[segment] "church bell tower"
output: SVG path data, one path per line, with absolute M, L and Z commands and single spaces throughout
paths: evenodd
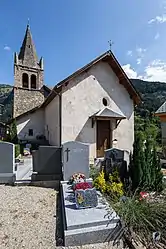
M 26 30 L 24 38 L 19 54 L 15 53 L 14 56 L 14 100 L 13 117 L 16 117 L 38 106 L 43 103 L 44 99 L 43 85 L 44 83 L 44 74 L 43 57 L 38 62 L 35 46 L 32 39 L 32 36 L 29 25 L 28 23 Z

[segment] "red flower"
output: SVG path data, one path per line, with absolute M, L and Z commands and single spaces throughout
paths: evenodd
M 140 200 L 145 199 L 149 197 L 149 193 L 145 192 L 141 191 L 143 192 L 140 192 L 140 196 L 142 196 L 138 199 Z
M 86 190 L 84 189 L 92 188 L 92 185 L 87 182 L 83 182 L 75 184 L 74 189 L 73 187 L 74 192 L 76 189 L 81 189 Z

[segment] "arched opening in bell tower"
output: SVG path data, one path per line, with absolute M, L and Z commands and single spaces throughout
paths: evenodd
M 24 73 L 23 72 L 22 79 L 22 87 L 25 88 L 29 88 L 29 81 L 28 74 Z

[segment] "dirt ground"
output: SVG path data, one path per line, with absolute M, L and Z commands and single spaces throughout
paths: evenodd
M 63 246 L 62 229 L 61 209 L 59 198 L 57 198 L 58 192 L 53 189 L 43 188 L 39 187 L 23 186 L 15 186 L 15 187 L 0 185 L 0 199 L 1 203 L 0 208 L 0 248 L 3 249 L 37 249 L 68 248 Z M 78 249 L 82 248 L 87 249 L 100 249 L 117 248 L 122 249 L 122 246 L 116 247 L 112 247 L 112 245 L 107 243 L 99 244 L 82 246 L 68 247 L 69 248 Z

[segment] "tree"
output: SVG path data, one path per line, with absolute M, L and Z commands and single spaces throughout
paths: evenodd
M 158 192 L 162 191 L 163 187 L 163 175 L 161 169 L 160 161 L 157 155 L 156 147 L 154 145 L 153 152 L 152 168 L 151 175 L 152 180 L 153 178 L 152 186 L 153 190 L 158 191 Z
M 17 130 L 16 120 L 14 120 L 11 125 L 10 128 L 10 139 L 12 143 L 17 144 L 18 143 Z
M 143 170 L 145 167 L 145 159 L 143 137 L 141 132 L 137 132 L 139 133 L 136 133 L 135 140 L 133 147 L 133 156 L 131 164 L 131 169 L 130 173 L 131 173 L 132 186 L 133 190 L 137 189 L 141 185 L 143 177 Z
M 149 189 L 149 188 L 151 185 L 152 178 L 151 176 L 152 160 L 152 141 L 148 135 L 146 140 L 145 147 L 145 168 L 143 170 L 143 174 L 144 178 L 143 181 L 142 186 Z

